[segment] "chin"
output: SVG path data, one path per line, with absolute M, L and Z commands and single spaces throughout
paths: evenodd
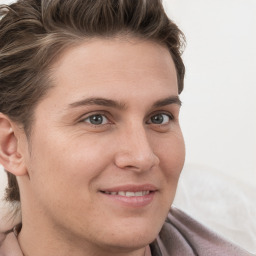
M 123 226 L 124 229 L 116 232 L 109 235 L 109 240 L 108 238 L 107 244 L 112 245 L 112 246 L 120 249 L 122 248 L 125 250 L 134 250 L 138 249 L 143 248 L 148 245 L 155 240 L 161 228 L 161 227 L 152 226 L 152 222 L 151 225 L 143 226 L 137 227 L 139 226 L 127 225 Z
M 121 236 L 117 239 L 111 239 L 111 241 L 106 241 L 105 248 L 107 251 L 118 252 L 130 252 L 136 250 L 138 250 L 144 248 L 152 242 L 154 241 L 157 235 L 141 234 L 135 234 L 131 232 L 132 233 L 128 236 L 124 236 L 120 235 Z

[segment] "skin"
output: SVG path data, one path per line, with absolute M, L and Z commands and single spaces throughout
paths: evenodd
M 18 239 L 25 256 L 60 255 L 124 255 L 141 256 L 145 254 L 145 247 L 155 239 L 161 228 L 173 201 L 178 181 L 184 162 L 185 153 L 183 137 L 179 124 L 179 110 L 177 78 L 174 64 L 170 54 L 165 47 L 155 43 L 132 38 L 126 39 L 118 38 L 114 39 L 93 39 L 65 51 L 53 65 L 51 69 L 53 87 L 35 109 L 35 118 L 29 142 L 23 131 L 1 114 L 2 128 L 7 127 L 4 134 L 10 138 L 7 143 L 1 143 L 1 152 L 8 152 L 8 157 L 2 153 L 2 161 L 7 169 L 17 175 L 21 194 L 23 226 Z M 100 190 L 128 184 L 132 185 L 153 184 L 157 189 L 150 203 L 142 207 L 131 207 L 107 198 Z M 106 101 L 87 101 L 92 98 L 103 98 L 112 101 L 106 105 Z M 92 124 L 92 115 L 98 115 L 96 119 L 103 123 Z M 161 123 L 155 123 L 154 117 L 160 119 Z

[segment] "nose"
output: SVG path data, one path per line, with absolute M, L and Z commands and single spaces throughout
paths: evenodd
M 149 140 L 148 136 L 144 127 L 134 128 L 119 135 L 121 138 L 119 142 L 118 150 L 115 156 L 115 162 L 116 166 L 122 169 L 131 170 L 138 172 L 143 172 L 151 170 L 155 166 L 159 165 L 159 160 L 158 156 L 154 152 L 152 146 Z

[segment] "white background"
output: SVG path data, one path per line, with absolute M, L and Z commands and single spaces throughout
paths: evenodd
M 186 142 L 187 154 L 187 164 L 200 164 L 220 171 L 256 186 L 256 0 L 165 0 L 165 5 L 170 17 L 176 22 L 185 33 L 187 40 L 187 47 L 184 54 L 184 59 L 187 70 L 185 82 L 185 89 L 182 95 L 183 107 L 181 121 Z
M 177 194 L 176 204 L 230 239 L 251 251 L 256 251 L 255 241 L 256 237 L 255 203 L 256 199 L 256 71 L 256 0 L 164 0 L 164 5 L 171 19 L 176 22 L 186 35 L 187 45 L 184 55 L 184 59 L 186 67 L 185 89 L 181 96 L 183 103 L 181 114 L 181 123 L 185 137 L 187 154 L 184 172 Z M 0 191 L 4 188 L 5 177 L 0 170 Z M 0 4 L 14 1 L 0 0 Z M 234 214 L 230 214 L 231 209 Z

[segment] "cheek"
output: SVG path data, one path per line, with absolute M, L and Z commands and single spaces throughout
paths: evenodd
M 64 142 L 64 140 L 54 140 L 46 139 L 44 143 L 38 141 L 34 145 L 31 161 L 31 182 L 33 193 L 43 207 L 50 212 L 57 208 L 68 212 L 70 207 L 74 209 L 81 207 L 81 204 L 77 204 L 77 202 L 87 202 L 82 205 L 86 205 L 87 210 L 94 205 L 88 204 L 94 199 L 90 196 L 94 193 L 89 193 L 96 189 L 93 187 L 94 181 L 100 174 L 108 164 L 108 160 L 105 156 L 103 151 L 97 143 L 84 142 L 84 140 L 72 140 Z M 80 212 L 78 208 L 76 212 Z
M 166 176 L 174 181 L 177 181 L 179 177 L 183 167 L 185 159 L 185 148 L 184 141 L 183 137 L 181 133 L 177 133 L 179 134 L 174 134 L 168 139 L 161 143 L 159 143 L 158 154 L 158 155 L 160 159 L 160 164 L 161 168 L 164 172 L 165 176 Z
M 88 138 L 83 138 L 83 136 L 75 138 L 69 138 L 66 136 L 61 136 L 56 136 L 45 138 L 44 142 L 40 140 L 35 141 L 32 153 L 33 163 L 32 169 L 35 177 L 41 182 L 54 183 L 52 187 L 60 186 L 64 189 L 70 190 L 73 187 L 77 189 L 81 183 L 84 189 L 84 184 L 88 184 L 94 180 L 109 164 L 111 157 L 107 155 L 108 153 L 104 144 L 104 140 L 101 140 L 101 143 L 97 143 L 97 140 Z

